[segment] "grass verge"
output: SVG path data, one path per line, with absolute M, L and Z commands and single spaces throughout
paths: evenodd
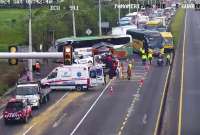
M 15 85 L 16 82 L 18 78 L 20 72 L 22 72 L 22 68 L 23 69 L 21 64 L 19 64 L 16 66 L 11 66 L 7 63 L 9 62 L 4 61 L 0 61 L 0 75 L 1 73 L 0 80 L 0 96 L 2 96 L 8 89 L 9 88 Z
M 183 27 L 182 27 L 184 22 L 185 10 L 186 9 L 179 8 L 177 11 L 176 15 L 175 15 L 174 19 L 173 19 L 171 24 L 170 27 L 172 34 L 174 37 L 174 44 L 177 45 L 178 43 L 178 42 L 180 35 L 181 32 Z
M 9 45 L 23 43 L 25 40 L 25 34 L 24 32 L 26 28 L 27 30 L 25 23 L 26 23 L 25 20 L 27 18 L 28 14 L 28 10 L 22 9 L 0 9 L 0 26 L 1 24 L 0 31 L 0 50 L 3 51 L 7 51 Z

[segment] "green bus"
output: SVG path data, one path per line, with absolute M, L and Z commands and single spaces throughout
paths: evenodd
M 108 44 L 113 44 L 114 46 L 121 45 L 127 45 L 131 43 L 132 43 L 132 37 L 129 35 L 126 35 L 122 36 L 101 36 L 99 37 L 95 36 L 79 37 L 75 38 L 71 37 L 69 37 L 58 39 L 55 41 L 55 48 L 56 48 L 58 52 L 62 52 L 63 50 L 63 46 L 66 45 L 72 45 L 72 46 L 74 49 L 79 48 L 89 48 L 96 44 L 103 42 L 110 43 Z

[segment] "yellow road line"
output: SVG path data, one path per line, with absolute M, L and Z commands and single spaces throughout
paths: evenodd
M 182 62 L 181 77 L 181 84 L 180 95 L 179 108 L 179 112 L 178 127 L 178 135 L 181 135 L 182 121 L 182 109 L 183 107 L 182 108 L 183 104 L 182 106 L 183 102 L 183 92 L 184 78 L 184 66 L 185 60 L 184 62 L 185 54 L 185 48 L 186 40 L 186 36 L 187 26 L 186 28 L 187 24 L 186 26 L 187 20 L 187 12 L 186 10 L 185 21 L 184 32 L 183 47 L 182 54 L 183 52 L 182 57 Z

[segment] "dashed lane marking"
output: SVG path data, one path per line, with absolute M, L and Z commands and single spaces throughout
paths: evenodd
M 143 125 L 144 124 L 147 124 L 147 114 L 145 114 L 142 120 Z
M 61 99 L 64 99 L 69 93 L 68 92 L 66 93 L 54 104 L 52 104 L 54 105 L 49 108 L 50 110 L 55 109 L 53 108 L 63 100 Z M 35 123 L 27 129 L 23 134 L 24 135 L 25 135 L 35 126 L 36 126 L 37 123 Z
M 79 122 L 74 129 L 70 134 L 70 135 L 74 135 L 74 134 L 83 122 L 88 115 L 97 103 L 102 96 L 105 92 L 110 84 L 111 84 L 112 80 L 111 80 L 104 89 L 99 96 L 92 105 L 83 117 Z
M 58 126 L 67 114 L 65 113 L 55 122 L 54 123 L 52 127 L 54 128 Z
M 34 123 L 33 125 L 26 130 L 23 134 L 24 135 L 25 135 L 38 123 Z

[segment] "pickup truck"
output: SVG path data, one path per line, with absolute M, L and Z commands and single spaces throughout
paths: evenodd
M 23 99 L 28 100 L 32 108 L 33 107 L 40 108 L 40 105 L 43 103 L 49 102 L 48 101 L 50 97 L 50 95 L 51 89 L 48 87 L 44 86 L 37 82 L 26 82 L 24 83 L 18 83 L 16 87 L 15 94 L 15 98 L 18 99 Z

